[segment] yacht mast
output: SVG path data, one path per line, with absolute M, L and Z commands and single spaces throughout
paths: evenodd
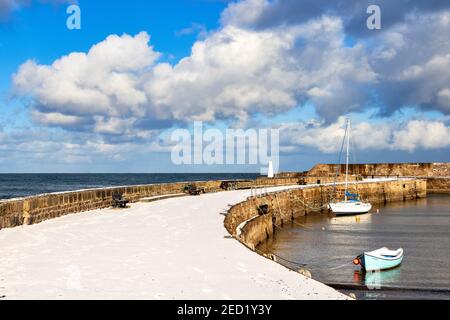
M 348 189 L 348 181 L 349 163 L 349 156 L 350 138 L 350 129 L 351 123 L 349 117 L 347 120 L 347 127 L 346 131 L 347 137 L 347 141 L 346 160 L 346 169 L 345 188 L 345 201 L 346 203 L 348 199 L 347 195 Z

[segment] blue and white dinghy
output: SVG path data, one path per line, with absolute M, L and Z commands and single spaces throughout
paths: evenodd
M 403 249 L 391 250 L 385 247 L 371 252 L 366 252 L 354 259 L 354 265 L 361 265 L 362 269 L 369 271 L 378 271 L 392 269 L 398 267 L 402 263 L 403 257 Z

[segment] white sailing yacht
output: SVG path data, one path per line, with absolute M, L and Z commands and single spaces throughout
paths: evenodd
M 372 209 L 372 204 L 361 201 L 359 195 L 355 194 L 349 193 L 348 188 L 349 184 L 348 180 L 349 166 L 349 159 L 350 139 L 351 123 L 350 119 L 347 119 L 347 123 L 346 130 L 344 138 L 347 140 L 346 161 L 345 189 L 345 196 L 344 201 L 332 203 L 329 204 L 329 207 L 334 214 L 339 215 L 362 214 L 367 213 Z

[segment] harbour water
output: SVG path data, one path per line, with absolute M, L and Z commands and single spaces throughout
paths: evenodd
M 426 199 L 396 203 L 392 203 L 372 209 L 374 213 L 358 216 L 336 217 L 326 214 L 304 217 L 277 229 L 275 236 L 261 245 L 258 250 L 279 256 L 278 262 L 296 270 L 303 269 L 310 271 L 312 278 L 333 286 L 341 291 L 355 293 L 358 299 L 450 299 L 450 196 L 442 195 L 431 195 Z M 373 273 L 362 273 L 359 266 L 353 266 L 352 261 L 358 254 L 387 246 L 392 249 L 403 248 L 405 253 L 404 260 L 400 267 L 392 270 Z
M 228 180 L 229 179 L 254 179 L 259 175 L 252 173 L 202 173 L 194 174 L 188 173 L 174 174 L 141 173 L 137 174 L 0 174 L 0 199 L 8 199 L 55 192 L 79 190 L 84 189 L 147 184 L 193 181 Z

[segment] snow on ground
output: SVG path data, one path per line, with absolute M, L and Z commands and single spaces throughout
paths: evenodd
M 210 299 L 342 299 L 348 298 L 333 289 L 266 259 L 251 251 L 234 239 L 230 239 L 223 225 L 223 214 L 231 205 L 245 200 L 250 194 L 249 190 L 241 190 L 169 199 L 148 203 L 133 203 L 129 209 L 105 209 L 70 215 L 33 225 L 0 230 L 0 296 L 9 299 Z M 288 187 L 266 189 L 274 192 Z

